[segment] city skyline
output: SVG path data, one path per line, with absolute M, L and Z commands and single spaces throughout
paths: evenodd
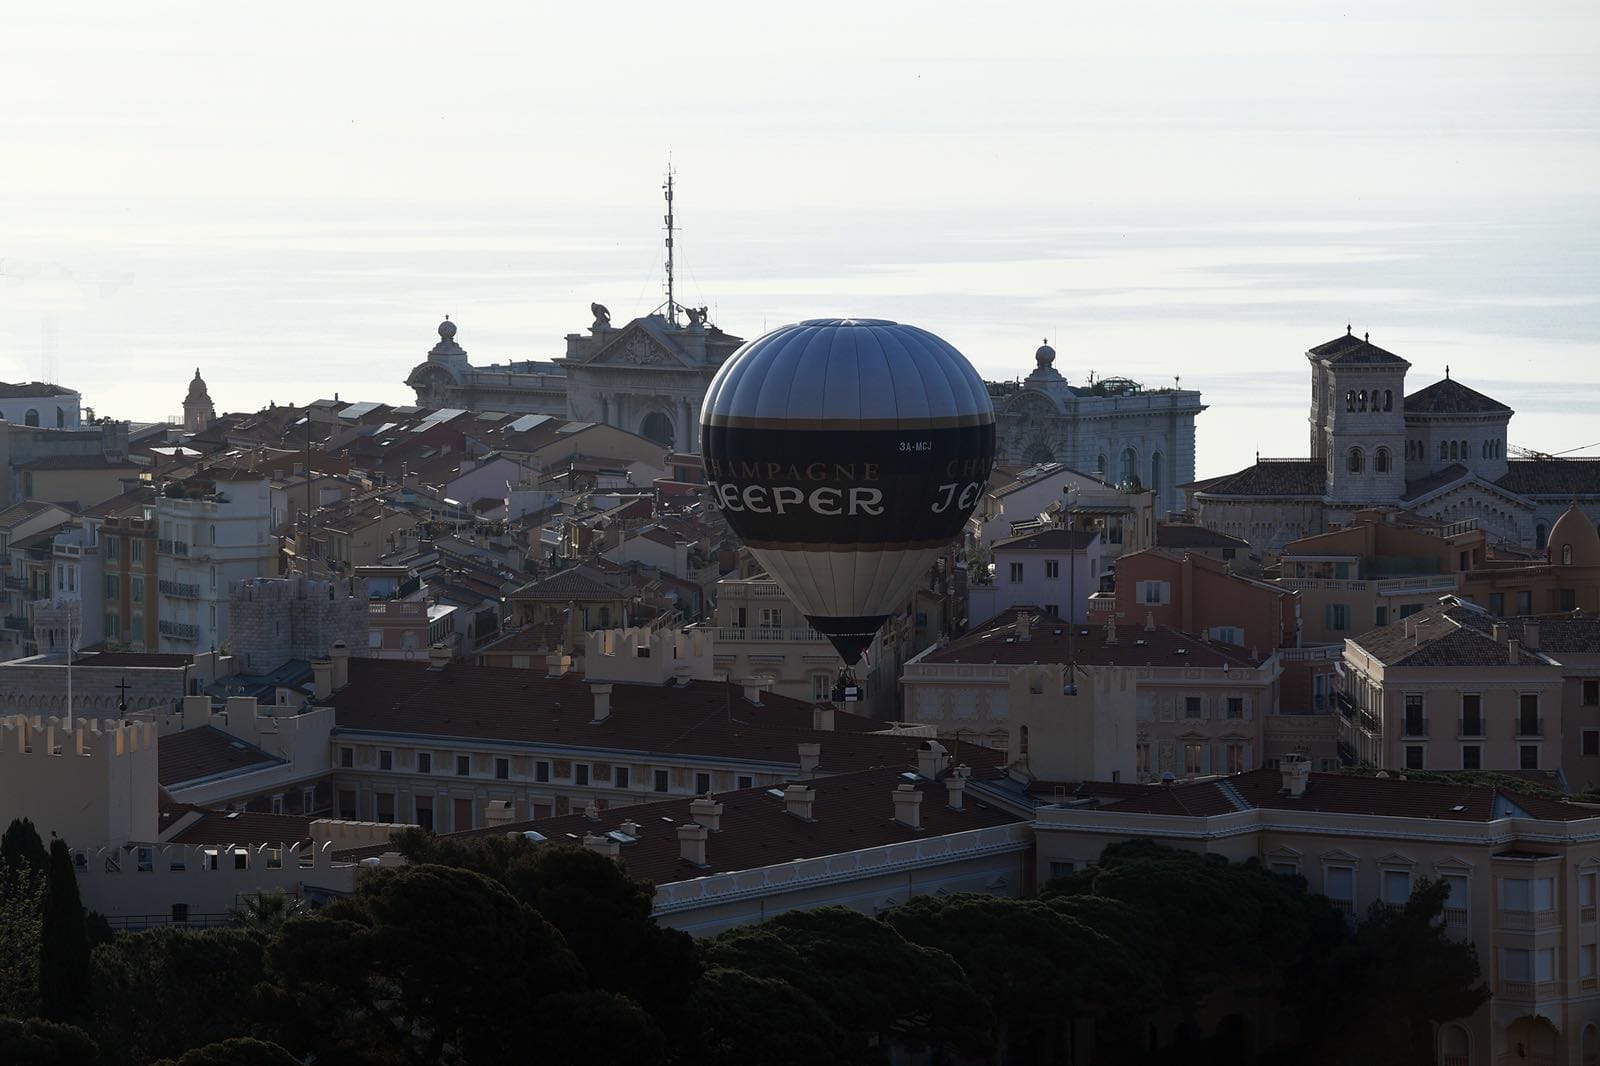
M 405 403 L 404 379 L 449 313 L 474 363 L 555 357 L 598 300 L 622 322 L 661 303 L 660 182 L 670 159 L 679 173 L 678 296 L 745 338 L 795 319 L 850 313 L 910 321 L 948 338 L 991 380 L 1025 376 L 1043 336 L 1074 385 L 1094 372 L 1199 389 L 1211 409 L 1197 421 L 1199 476 L 1227 473 L 1262 455 L 1305 454 L 1306 351 L 1351 325 L 1414 363 L 1414 388 L 1451 373 L 1518 409 L 1516 445 L 1554 452 L 1595 443 L 1596 205 L 1585 179 L 1596 171 L 1593 13 L 1577 5 L 1549 6 L 1537 22 L 1484 5 L 1427 5 L 1399 18 L 1371 5 L 1338 16 L 1246 5 L 1198 14 L 1170 4 L 1107 11 L 1036 6 L 991 23 L 887 8 L 785 27 L 783 50 L 757 18 L 732 7 L 673 15 L 629 6 L 607 31 L 568 11 L 491 8 L 439 20 L 425 8 L 402 5 L 376 26 L 347 13 L 319 14 L 317 32 L 225 14 L 193 23 L 103 9 L 93 23 L 33 12 L 0 47 L 9 108 L 0 120 L 16 159 L 0 199 L 0 380 L 58 378 L 103 414 L 149 421 L 175 414 L 196 365 L 223 411 L 329 396 Z

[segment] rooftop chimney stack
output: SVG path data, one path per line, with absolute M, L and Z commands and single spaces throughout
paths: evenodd
M 791 784 L 785 789 L 784 796 L 785 808 L 787 813 L 803 820 L 814 821 L 813 812 L 814 802 L 816 794 L 815 790 L 800 784 Z
M 447 667 L 451 659 L 451 654 L 447 645 L 441 642 L 431 644 L 429 651 L 429 670 L 436 671 L 442 671 Z
M 546 656 L 547 678 L 558 678 L 564 676 L 570 669 L 572 664 L 571 657 L 565 654 L 558 652 Z
M 1516 639 L 1511 639 L 1507 641 L 1508 657 L 1508 664 L 1515 665 L 1519 663 L 1521 651 L 1521 642 Z
M 1493 640 L 1497 643 L 1505 644 L 1509 637 L 1509 627 L 1505 622 L 1497 621 L 1491 626 L 1491 635 Z
M 599 724 L 608 720 L 611 713 L 611 695 L 613 687 L 610 683 L 590 685 L 594 700 L 594 715 L 591 724 Z
M 921 830 L 920 810 L 923 796 L 913 784 L 903 783 L 898 786 L 892 795 L 894 806 L 894 820 L 907 827 L 916 830 Z
M 513 818 L 512 802 L 508 800 L 490 800 L 487 805 L 484 812 L 485 822 L 492 824 L 510 822 Z
M 937 780 L 948 764 L 948 758 L 944 746 L 936 740 L 926 740 L 919 745 L 917 756 L 918 775 L 927 780 Z
M 814 731 L 831 732 L 835 730 L 835 707 L 830 703 L 819 702 L 813 706 L 813 727 Z
M 342 689 L 349 683 L 349 666 L 350 652 L 346 643 L 342 639 L 333 643 L 330 650 L 330 658 L 333 665 L 332 686 L 335 691 Z
M 798 745 L 798 761 L 801 775 L 806 776 L 814 774 L 820 762 L 820 756 L 821 744 L 816 742 L 803 742 Z
M 620 843 L 606 835 L 586 834 L 582 839 L 582 847 L 612 858 L 617 858 L 620 853 Z
M 959 764 L 946 780 L 949 808 L 956 811 L 964 811 L 964 793 L 971 771 L 965 764 Z
M 314 699 L 321 701 L 328 699 L 333 689 L 332 679 L 333 675 L 333 664 L 331 660 L 323 659 L 313 660 L 312 664 L 314 680 Z
M 1030 616 L 1028 611 L 1020 609 L 1017 613 L 1014 634 L 1015 638 L 1020 641 L 1030 640 Z
M 709 833 L 707 826 L 697 823 L 684 823 L 677 826 L 677 832 L 681 857 L 684 861 L 698 868 L 706 868 L 706 844 Z
M 1528 618 L 1523 621 L 1521 635 L 1522 645 L 1531 651 L 1537 651 L 1540 647 L 1540 621 L 1535 618 Z
M 720 818 L 724 806 L 707 795 L 692 800 L 689 808 L 690 814 L 694 822 L 712 832 L 720 831 Z
M 768 682 L 765 678 L 755 677 L 750 677 L 742 680 L 743 696 L 746 701 L 757 706 L 762 706 L 761 695 Z
M 619 826 L 619 831 L 626 835 L 638 839 L 641 835 L 641 826 L 635 821 L 631 819 L 625 819 Z
M 1280 762 L 1283 790 L 1292 798 L 1301 798 L 1305 793 L 1309 783 L 1310 761 L 1304 754 L 1293 753 L 1283 757 Z

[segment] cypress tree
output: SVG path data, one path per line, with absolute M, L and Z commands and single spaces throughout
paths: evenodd
M 81 902 L 71 854 L 64 841 L 56 839 L 50 843 L 48 881 L 44 905 L 41 966 L 40 970 L 42 1010 L 46 1017 L 58 1021 L 70 1019 L 80 1013 L 86 1001 L 90 985 L 90 953 L 84 909 Z
M 28 867 L 32 872 L 42 874 L 47 864 L 47 853 L 38 832 L 29 818 L 14 818 L 0 837 L 0 863 L 15 868 Z

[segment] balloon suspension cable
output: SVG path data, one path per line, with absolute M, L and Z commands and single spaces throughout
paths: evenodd
M 834 685 L 832 695 L 832 702 L 838 703 L 859 702 L 861 698 L 861 690 L 852 668 L 847 665 L 841 668 Z

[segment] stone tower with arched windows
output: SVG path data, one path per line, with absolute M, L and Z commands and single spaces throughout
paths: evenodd
M 199 369 L 197 368 L 183 403 L 184 431 L 190 433 L 198 433 L 204 431 L 216 418 L 215 409 Z
M 1403 496 L 1406 480 L 1406 427 L 1404 381 L 1409 362 L 1370 343 L 1367 337 L 1355 338 L 1347 326 L 1347 334 L 1306 352 L 1312 368 L 1311 435 L 1312 457 L 1324 463 L 1327 499 L 1332 502 L 1356 503 L 1391 500 Z

